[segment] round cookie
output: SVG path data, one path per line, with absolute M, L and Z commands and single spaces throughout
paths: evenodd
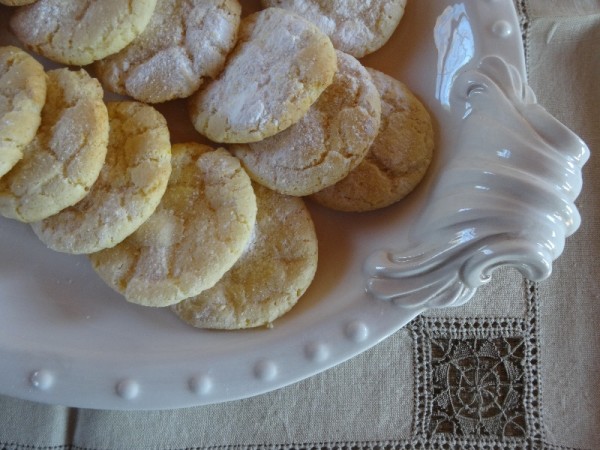
M 124 295 L 128 301 L 147 306 L 169 306 L 211 287 L 230 269 L 241 255 L 250 239 L 256 218 L 256 198 L 249 178 L 242 168 L 238 160 L 223 149 L 214 150 L 201 144 L 175 144 L 172 149 L 172 159 L 173 171 L 166 191 L 161 202 L 151 217 L 135 232 L 117 246 L 89 255 L 93 266 L 106 283 Z
M 177 98 L 186 98 L 197 90 L 206 78 L 215 78 L 222 70 L 227 55 L 235 44 L 241 13 L 241 7 L 238 0 L 158 0 L 154 14 L 144 32 L 123 50 L 95 63 L 96 74 L 106 87 L 114 92 L 132 97 L 137 100 L 152 103 L 158 103 Z
M 373 69 L 368 69 L 380 93 L 382 101 L 382 122 L 380 131 L 364 160 L 345 178 L 336 184 L 315 194 L 311 198 L 323 205 L 333 209 L 344 211 L 367 211 L 385 207 L 400 200 L 410 193 L 423 178 L 431 162 L 434 145 L 434 135 L 430 115 L 422 104 L 403 83 L 383 73 Z
M 143 31 L 147 25 L 154 10 L 157 0 L 104 0 L 100 1 L 90 0 L 67 1 L 61 0 L 39 0 L 33 4 L 19 8 L 11 18 L 10 25 L 16 36 L 30 49 L 56 62 L 73 65 L 86 65 L 121 50 Z
M 404 14 L 406 0 L 372 0 L 368 1 L 326 0 L 261 0 L 264 7 L 278 7 L 292 11 L 304 17 L 314 23 L 326 34 L 330 37 L 335 48 L 359 58 L 375 51 L 383 46 L 390 38 Z
M 103 91 L 98 81 L 90 77 L 84 70 L 74 71 L 64 68 L 47 72 L 47 96 L 42 112 L 41 124 L 34 138 L 23 150 L 24 156 L 13 169 L 0 179 L 0 214 L 25 222 L 35 222 L 46 218 L 80 201 L 87 193 L 98 177 L 106 156 L 109 130 L 107 109 L 103 101 Z
M 302 199 L 279 194 L 262 186 L 254 184 L 257 201 L 257 218 L 252 240 L 241 257 L 216 285 L 196 296 L 178 303 L 171 308 L 182 320 L 195 327 L 217 329 L 238 329 L 269 325 L 276 319 L 290 310 L 304 293 L 312 281 L 317 268 L 318 252 L 317 238 L 311 217 Z
M 314 25 L 299 16 L 278 8 L 269 8 L 246 17 L 241 22 L 238 41 L 221 75 L 190 98 L 190 115 L 197 131 L 215 142 L 238 143 L 255 142 L 280 132 L 299 120 L 332 81 L 336 68 L 336 55 L 330 40 Z
M 7 173 L 22 157 L 24 146 L 31 142 L 36 133 L 41 121 L 41 113 L 46 97 L 46 76 L 43 66 L 27 53 L 15 46 L 0 47 L 0 177 Z
M 343 178 L 360 163 L 377 134 L 380 124 L 381 107 L 379 94 L 368 73 L 358 60 L 337 50 L 338 70 L 332 83 L 299 122 L 286 130 L 272 137 L 256 143 L 232 146 L 231 150 L 242 162 L 252 179 L 280 193 L 298 196 L 309 195 L 335 183 Z
M 136 102 L 112 102 L 107 104 L 110 128 L 108 147 L 105 163 L 97 180 L 86 197 L 76 204 L 42 221 L 32 224 L 33 230 L 44 243 L 53 250 L 75 254 L 92 253 L 116 245 L 136 230 L 153 213 L 164 194 L 171 171 L 171 148 L 169 132 L 166 121 L 162 115 L 151 106 Z

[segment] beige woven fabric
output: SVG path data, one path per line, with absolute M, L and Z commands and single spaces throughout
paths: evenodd
M 567 17 L 583 16 L 597 14 L 600 9 L 600 0 L 525 0 L 528 15 L 530 20 L 534 20 L 538 18 L 559 17 Z
M 539 286 L 540 298 L 541 378 L 543 390 L 543 410 L 547 443 L 578 448 L 598 448 L 600 417 L 600 330 L 598 323 L 600 308 L 600 264 L 597 256 L 600 252 L 600 159 L 598 155 L 600 148 L 600 90 L 597 83 L 600 77 L 600 2 L 593 2 L 596 6 L 596 15 L 567 18 L 541 17 L 532 22 L 528 42 L 530 83 L 538 95 L 539 101 L 560 120 L 566 123 L 585 140 L 593 154 L 584 169 L 584 189 L 577 202 L 582 218 L 582 226 L 572 238 L 568 239 L 564 253 L 555 265 L 553 275 Z M 570 70 L 551 70 L 551 61 L 560 62 L 561 66 Z M 581 7 L 587 2 L 579 2 Z
M 600 238 L 600 159 L 596 154 L 600 149 L 600 90 L 597 82 L 600 76 L 600 2 L 579 0 L 523 0 L 518 2 L 526 39 L 529 81 L 542 105 L 586 140 L 593 154 L 584 171 L 584 190 L 577 203 L 584 221 L 579 231 L 567 241 L 565 252 L 555 264 L 553 276 L 539 284 L 526 282 L 513 270 L 501 270 L 468 304 L 456 309 L 429 312 L 371 350 L 339 366 L 300 383 L 254 398 L 218 405 L 169 411 L 131 412 L 75 410 L 0 397 L 0 449 L 167 449 L 376 448 L 407 449 L 415 448 L 598 449 L 600 412 L 600 329 L 596 320 L 600 315 Z M 458 408 L 457 385 L 467 392 L 476 370 L 486 369 L 497 381 L 485 402 L 490 420 L 475 414 L 483 409 Z M 451 380 L 440 377 L 440 373 L 454 374 Z

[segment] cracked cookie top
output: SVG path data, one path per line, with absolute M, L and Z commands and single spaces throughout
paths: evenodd
M 382 101 L 382 111 L 380 131 L 363 161 L 341 181 L 313 195 L 312 199 L 323 205 L 336 210 L 357 212 L 378 209 L 393 204 L 408 195 L 422 180 L 432 160 L 434 145 L 434 133 L 431 118 L 427 110 L 405 84 L 379 71 L 368 68 L 374 83 L 380 93 Z
M 103 99 L 103 91 L 98 81 L 90 77 L 84 70 L 74 71 L 65 68 L 48 71 L 46 101 L 42 111 L 41 124 L 33 140 L 23 148 L 23 158 L 0 181 L 0 214 L 25 222 L 35 222 L 46 218 L 76 203 L 86 196 L 90 188 L 98 177 L 106 156 L 108 139 L 108 115 Z
M 404 14 L 406 0 L 363 0 L 359 1 L 337 0 L 261 0 L 264 7 L 277 7 L 286 9 L 298 14 L 314 23 L 325 33 L 330 37 L 335 48 L 356 57 L 360 58 L 381 48 L 389 39 L 397 27 Z
M 31 142 L 41 122 L 41 113 L 46 97 L 46 76 L 43 66 L 23 50 L 12 46 L 0 47 L 0 178 L 6 173 L 22 158 L 24 146 Z
M 154 13 L 147 27 L 133 42 L 120 52 L 96 62 L 95 66 L 96 74 L 105 86 L 113 92 L 130 96 L 137 100 L 152 103 L 158 103 L 177 98 L 185 98 L 195 92 L 207 78 L 213 79 L 221 72 L 228 54 L 236 42 L 241 13 L 241 7 L 238 0 L 158 0 Z
M 241 22 L 238 43 L 232 52 L 224 69 L 219 77 L 202 88 L 190 100 L 190 115 L 197 131 L 215 142 L 230 143 L 256 142 L 284 130 L 300 119 L 332 81 L 336 67 L 335 52 L 329 38 L 314 25 L 301 17 L 278 8 L 269 8 L 246 17 Z
M 368 73 L 358 60 L 351 56 L 337 50 L 338 70 L 332 83 L 319 98 L 300 121 L 277 135 L 256 143 L 231 146 L 232 152 L 240 159 L 253 180 L 283 194 L 299 196 L 309 195 L 335 183 L 344 177 L 361 162 L 379 130 L 381 109 L 379 94 Z
M 167 189 L 157 209 L 139 229 L 117 246 L 90 255 L 93 267 L 105 282 L 123 295 L 129 302 L 156 307 L 171 305 L 195 295 L 211 287 L 230 269 L 243 253 L 250 239 L 256 220 L 256 198 L 250 180 L 237 159 L 223 149 L 214 150 L 210 147 L 196 143 L 174 144 L 172 151 L 172 172 Z
M 71 65 L 86 65 L 122 50 L 126 46 L 144 30 L 148 23 L 156 5 L 156 0 L 104 0 L 100 1 L 88 0 L 67 1 L 61 0 L 39 0 L 34 3 L 17 9 L 9 22 L 16 36 L 30 49 L 56 62 Z
M 106 159 L 97 181 L 83 200 L 53 216 L 32 225 L 33 230 L 48 247 L 58 251 L 76 254 L 91 253 L 116 245 L 132 233 L 152 214 L 164 193 L 171 170 L 170 160 L 171 146 L 166 120 L 158 111 L 151 106 L 136 102 L 111 102 L 107 104 L 110 121 L 110 133 Z
M 239 329 L 268 325 L 291 309 L 305 292 L 312 281 L 317 268 L 318 252 L 317 238 L 311 216 L 302 199 L 279 194 L 258 184 L 253 184 L 257 202 L 257 218 L 252 238 L 244 253 L 236 263 L 219 281 L 215 286 L 194 297 L 186 299 L 172 307 L 175 314 L 188 324 L 199 328 L 222 329 Z

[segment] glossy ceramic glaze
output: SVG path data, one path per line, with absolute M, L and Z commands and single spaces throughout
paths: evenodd
M 413 245 L 402 250 L 386 249 L 378 251 L 366 260 L 365 271 L 369 277 L 368 291 L 378 299 L 391 300 L 407 308 L 456 306 L 468 301 L 480 285 L 489 281 L 493 270 L 502 265 L 514 266 L 527 278 L 537 282 L 550 276 L 553 261 L 562 253 L 566 238 L 578 229 L 580 218 L 574 202 L 582 187 L 581 168 L 589 156 L 589 150 L 581 140 L 540 106 L 519 69 L 501 56 L 477 55 L 475 33 L 463 2 L 446 8 L 436 23 L 434 35 L 438 53 L 436 99 L 460 121 L 452 146 L 452 155 L 436 182 L 422 218 L 415 226 L 411 238 Z M 497 20 L 490 29 L 499 39 L 509 37 L 514 27 L 507 20 Z
M 549 276 L 553 260 L 560 255 L 566 238 L 580 223 L 573 202 L 581 187 L 581 167 L 589 153 L 582 142 L 538 105 L 526 82 L 520 32 L 512 0 L 416 0 L 409 2 L 404 19 L 388 44 L 362 61 L 407 83 L 433 114 L 437 149 L 432 167 L 422 185 L 405 200 L 384 210 L 357 215 L 332 212 L 311 204 L 320 245 L 319 268 L 314 283 L 298 305 L 269 329 L 228 332 L 199 331 L 182 323 L 166 309 L 148 309 L 127 303 L 96 276 L 86 258 L 59 254 L 45 248 L 26 225 L 0 218 L 0 296 L 3 312 L 0 316 L 0 393 L 37 401 L 93 408 L 130 409 L 172 408 L 228 401 L 270 391 L 321 372 L 368 349 L 400 328 L 426 308 L 459 304 L 469 299 L 498 266 L 513 265 L 533 280 Z M 192 137 L 183 108 L 176 103 L 162 107 L 179 141 Z M 0 43 L 15 43 L 3 24 Z M 0 9 L 0 21 L 5 23 L 7 8 Z

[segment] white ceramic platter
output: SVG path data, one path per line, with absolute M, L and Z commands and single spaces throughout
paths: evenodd
M 101 281 L 85 258 L 56 253 L 43 247 L 27 225 L 0 218 L 0 393 L 47 403 L 102 409 L 149 409 L 182 407 L 234 400 L 267 392 L 316 374 L 354 356 L 385 339 L 426 308 L 459 304 L 469 299 L 496 266 L 513 265 L 533 280 L 549 276 L 553 260 L 560 255 L 567 235 L 575 231 L 580 221 L 573 203 L 581 188 L 581 167 L 587 158 L 587 148 L 578 138 L 539 107 L 526 84 L 520 31 L 512 0 L 409 0 L 405 16 L 388 45 L 362 61 L 407 83 L 428 107 L 435 121 L 436 157 L 424 183 L 403 202 L 378 212 L 358 215 L 335 213 L 311 205 L 320 244 L 319 267 L 315 281 L 300 303 L 287 315 L 276 321 L 273 328 L 234 332 L 200 331 L 182 323 L 167 309 L 150 309 L 128 304 Z M 6 30 L 9 8 L 0 8 L 0 44 L 16 43 Z M 181 139 L 193 136 L 185 127 L 185 120 L 170 120 Z M 168 117 L 180 114 L 180 103 L 161 107 Z M 247 11 L 257 8 L 255 2 L 242 2 Z

